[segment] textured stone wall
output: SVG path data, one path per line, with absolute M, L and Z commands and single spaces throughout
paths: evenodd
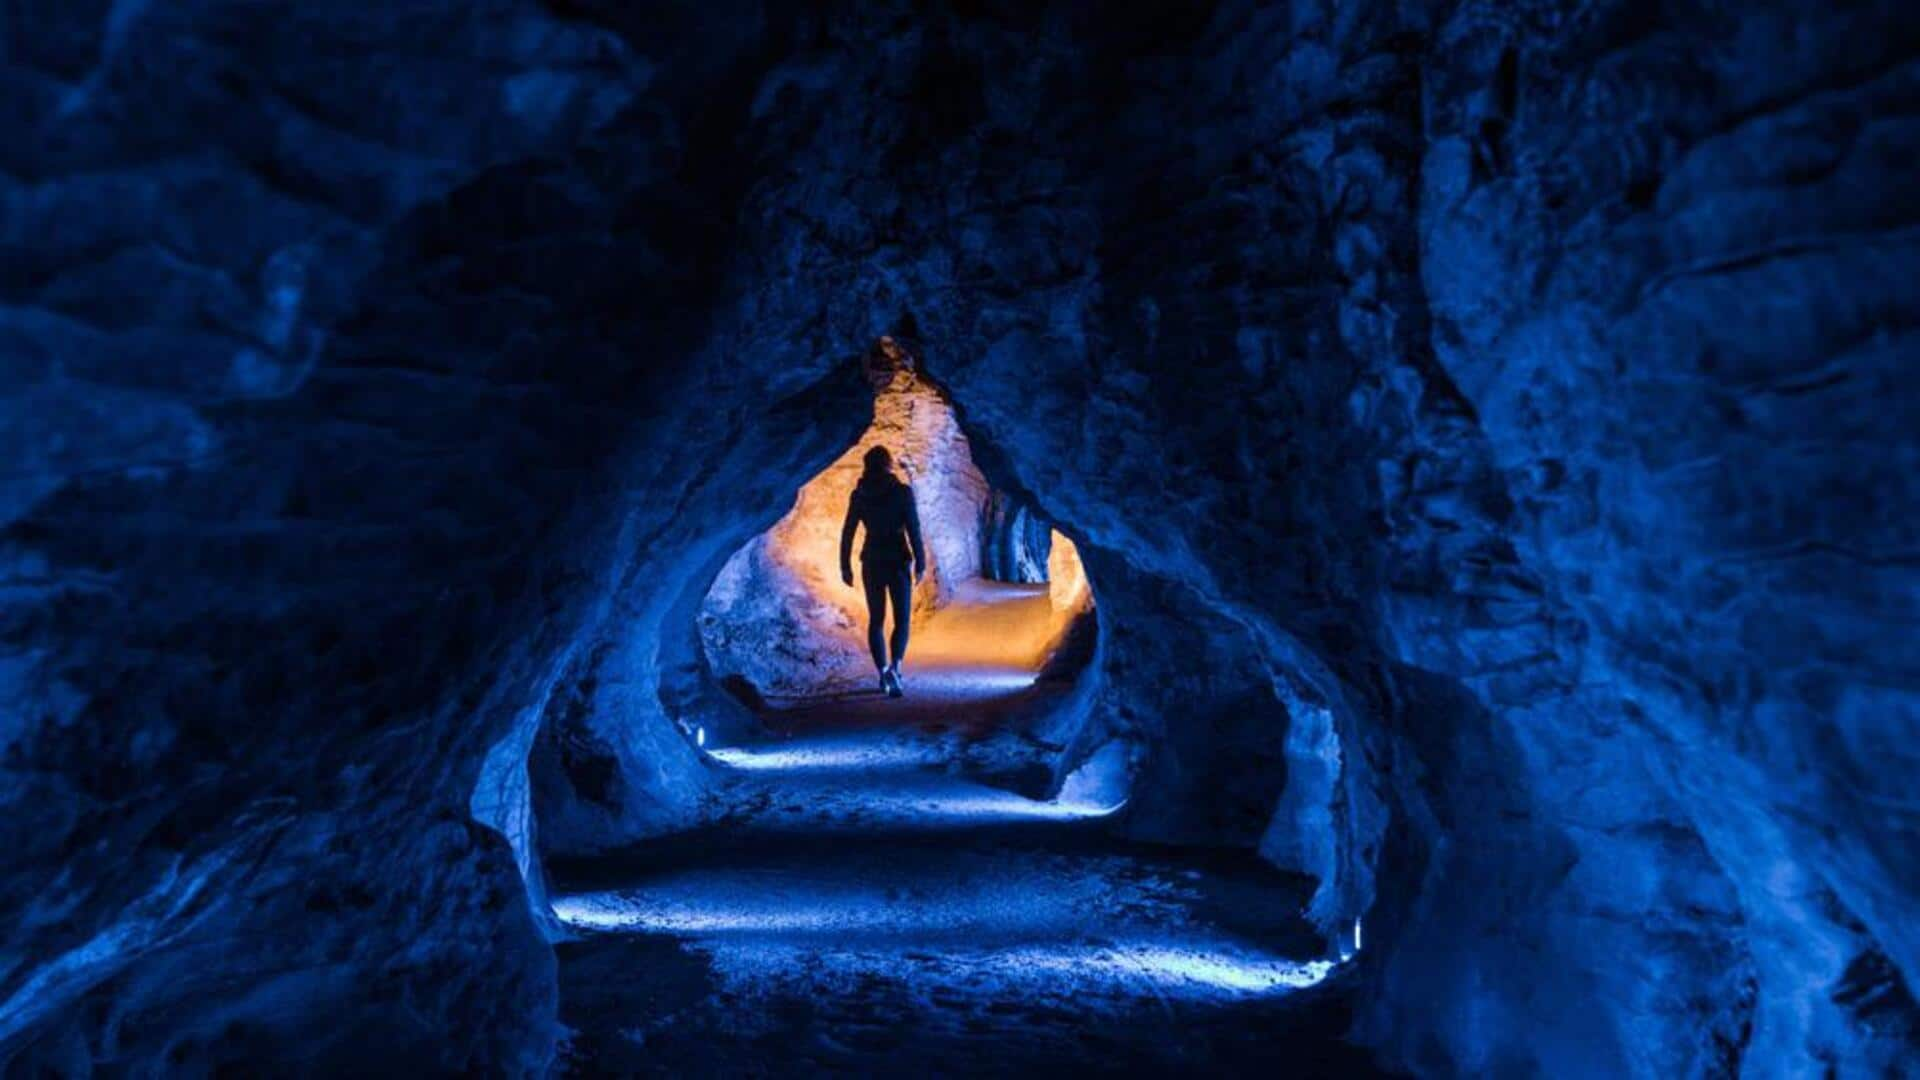
M 1539 1024 L 1539 1010 L 1409 1007 L 1381 1014 L 1369 1030 L 1418 1062 L 1416 1009 L 1470 1065 L 1595 1060 L 1612 1043 L 1626 1072 L 1875 1075 L 1913 1051 L 1915 954 L 1910 922 L 1915 832 L 1896 792 L 1913 765 L 1914 673 L 1910 498 L 1915 401 L 1896 386 L 1912 362 L 1913 191 L 1918 23 L 1898 5 L 1592 5 L 1461 5 L 1433 28 L 1417 216 L 1436 372 L 1421 377 L 1422 392 L 1457 400 L 1460 417 L 1399 470 L 1393 498 L 1402 522 L 1450 526 L 1486 554 L 1455 561 L 1454 589 L 1474 606 L 1437 618 L 1425 597 L 1392 620 L 1408 660 L 1464 677 L 1529 779 L 1523 822 L 1554 829 L 1565 872 L 1426 963 L 1472 970 L 1488 985 L 1537 985 L 1537 971 L 1591 970 L 1594 1030 L 1567 1030 L 1563 1045 L 1469 1034 Z M 1502 870 L 1484 881 L 1527 884 Z
M 1913 184 L 1917 23 L 1901 4 L 1197 4 L 1142 11 L 850 4 L 837 8 L 409 3 L 358 8 L 123 0 L 7 13 L 0 72 L 23 118 L 0 151 L 0 414 L 5 722 L 0 802 L 0 1056 L 14 1066 L 168 1068 L 279 1060 L 477 1071 L 539 1069 L 552 1049 L 552 963 L 525 887 L 539 843 L 585 849 L 697 819 L 706 781 L 677 727 L 730 720 L 702 677 L 693 614 L 720 566 L 865 424 L 859 357 L 879 335 L 910 330 L 953 399 L 983 475 L 1070 534 L 1100 590 L 1101 645 L 1075 761 L 1125 761 L 1135 780 L 1127 827 L 1143 835 L 1254 845 L 1323 879 L 1313 912 L 1334 940 L 1365 918 L 1356 1036 L 1397 1066 L 1432 1074 L 1881 1075 L 1915 1040 L 1914 620 Z
M 0 1055 L 19 1071 L 290 1069 L 381 1070 L 512 1072 L 542 1068 L 555 1040 L 553 967 L 508 843 L 469 816 L 473 801 L 516 821 L 511 768 L 487 777 L 491 750 L 509 740 L 657 520 L 621 521 L 632 495 L 618 477 L 632 424 L 656 425 L 687 380 L 704 327 L 687 297 L 710 294 L 726 219 L 683 212 L 694 189 L 727 200 L 727 185 L 684 161 L 699 132 L 690 102 L 727 114 L 731 29 L 714 27 L 693 75 L 642 98 L 658 65 L 647 43 L 528 4 L 335 6 L 128 2 L 11 7 L 1 20 L 0 73 L 13 114 L 1 172 L 0 441 L 4 441 L 4 759 L 0 761 Z M 698 441 L 687 456 L 643 455 L 627 483 L 702 474 Z

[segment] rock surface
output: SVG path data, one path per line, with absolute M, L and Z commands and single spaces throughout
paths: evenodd
M 1904 3 L 1208 3 L 1139 10 L 1046 5 L 646 5 L 419 0 L 368 6 L 105 0 L 31 6 L 0 19 L 0 78 L 17 117 L 0 150 L 0 566 L 0 912 L 0 1058 L 13 1070 L 539 1072 L 556 1052 L 555 972 L 538 855 L 673 830 L 700 819 L 713 779 L 685 738 L 690 725 L 745 724 L 702 671 L 694 615 L 723 563 L 856 439 L 867 417 L 860 359 L 882 334 L 912 338 L 953 401 L 982 473 L 1071 536 L 1099 592 L 1101 632 L 1073 763 L 1124 758 L 1134 781 L 1126 831 L 1259 849 L 1320 882 L 1311 910 L 1330 943 L 1364 925 L 1351 1035 L 1389 1066 L 1430 1075 L 1888 1075 L 1920 1039 L 1920 838 L 1914 511 L 1920 23 Z

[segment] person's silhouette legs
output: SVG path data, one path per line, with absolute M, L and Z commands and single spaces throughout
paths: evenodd
M 881 690 L 889 691 L 887 644 L 885 628 L 886 594 L 886 581 L 875 564 L 866 563 L 861 566 L 863 587 L 868 615 L 868 631 L 867 636 L 871 657 L 880 676 Z
M 869 618 L 868 639 L 870 654 L 880 676 L 881 689 L 890 696 L 901 696 L 899 665 L 904 656 L 909 640 L 912 580 L 911 567 L 875 561 L 862 564 L 862 581 Z M 890 601 L 894 622 L 891 636 L 887 635 L 886 616 Z
M 891 694 L 898 697 L 903 691 L 900 668 L 909 643 L 912 599 L 912 579 L 910 567 L 902 566 L 891 577 L 887 584 L 892 610 L 893 624 L 890 642 L 891 650 L 891 662 L 888 669 L 892 683 Z

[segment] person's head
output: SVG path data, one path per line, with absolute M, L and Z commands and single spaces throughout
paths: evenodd
M 887 475 L 891 473 L 892 463 L 892 457 L 888 449 L 883 446 L 876 445 L 868 450 L 864 457 L 865 472 L 870 475 Z

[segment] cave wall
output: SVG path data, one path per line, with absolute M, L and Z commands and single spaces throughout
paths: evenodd
M 693 352 L 727 222 L 689 196 L 726 190 L 697 166 L 701 108 L 726 113 L 734 28 L 657 23 L 671 50 L 526 4 L 338 8 L 272 4 L 102 3 L 9 8 L 0 70 L 20 115 L 4 146 L 5 423 L 5 754 L 0 991 L 0 1057 L 19 1072 L 195 1069 L 539 1071 L 553 1053 L 554 967 L 507 840 L 471 817 L 474 802 L 514 820 L 510 781 L 476 796 L 491 752 L 536 703 L 620 563 L 623 498 L 601 469 L 624 454 L 627 425 L 664 412 Z M 698 67 L 643 101 L 653 71 L 691 47 Z M 665 471 L 701 476 L 697 441 L 686 456 L 645 459 Z
M 411 3 L 374 9 L 126 0 L 8 12 L 0 70 L 33 135 L 4 148 L 4 507 L 5 768 L 0 1057 L 19 1067 L 292 1062 L 537 1070 L 552 1052 L 552 960 L 527 889 L 540 843 L 589 848 L 696 820 L 707 783 L 675 725 L 706 711 L 692 620 L 705 584 L 865 423 L 857 357 L 910 318 L 990 480 L 1069 530 L 1100 589 L 1101 657 L 1072 761 L 1125 757 L 1137 780 L 1126 826 L 1142 835 L 1248 844 L 1324 879 L 1313 912 L 1333 939 L 1365 917 L 1356 1036 L 1397 1066 L 1434 1074 L 1877 1074 L 1912 1051 L 1914 693 L 1910 389 L 1916 22 L 1896 4 L 1216 4 L 1098 13 L 1042 5 L 754 7 Z
M 1646 928 L 1632 978 L 1615 964 L 1598 992 L 1657 1016 L 1699 1017 L 1695 1068 L 1769 1075 L 1826 1069 L 1869 1076 L 1912 1054 L 1914 829 L 1896 791 L 1913 767 L 1912 520 L 1900 508 L 1914 452 L 1914 405 L 1895 372 L 1912 367 L 1913 167 L 1920 25 L 1897 5 L 1768 5 L 1765 10 L 1614 4 L 1578 13 L 1526 9 L 1505 20 L 1468 5 L 1437 26 L 1434 48 L 1456 62 L 1432 69 L 1419 207 L 1421 278 L 1433 312 L 1434 356 L 1475 423 L 1510 502 L 1504 529 L 1530 580 L 1512 580 L 1487 621 L 1511 619 L 1539 584 L 1555 615 L 1531 640 L 1554 643 L 1564 736 L 1548 742 L 1523 718 L 1513 729 L 1543 793 L 1537 813 L 1571 825 L 1580 858 L 1557 893 L 1602 896 L 1589 882 L 1602 873 L 1617 882 L 1613 901 L 1578 900 L 1578 916 L 1550 933 L 1571 954 L 1596 948 L 1598 924 L 1633 912 Z M 1657 1071 L 1644 1020 L 1616 1005 L 1629 1067 Z M 1490 704 L 1514 695 L 1490 673 L 1469 681 Z
M 1050 550 L 1050 528 L 1025 504 L 1005 493 L 989 492 L 987 519 L 983 527 L 981 562 L 984 574 L 992 580 L 1015 583 L 1038 583 L 1046 580 L 1046 568 Z

